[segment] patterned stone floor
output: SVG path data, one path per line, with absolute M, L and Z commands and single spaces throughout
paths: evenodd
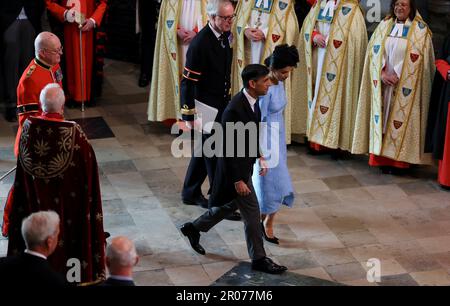
M 336 161 L 328 155 L 312 156 L 306 154 L 305 146 L 297 145 L 289 148 L 288 163 L 296 191 L 296 201 L 293 208 L 281 210 L 277 219 L 276 235 L 281 238 L 280 246 L 266 244 L 267 253 L 276 261 L 287 266 L 290 272 L 284 281 L 293 284 L 317 284 L 317 279 L 351 285 L 450 285 L 450 193 L 442 190 L 435 182 L 436 167 L 419 167 L 409 175 L 401 177 L 381 174 L 378 170 L 369 168 L 365 156 L 349 156 Z M 195 285 L 230 284 L 230 276 L 243 271 L 248 260 L 242 222 L 223 221 L 202 237 L 201 241 L 207 252 L 207 256 L 201 256 L 192 251 L 187 240 L 178 231 L 179 225 L 203 213 L 203 208 L 182 205 L 179 194 L 189 158 L 172 158 L 170 147 L 175 138 L 167 127 L 147 122 L 147 88 L 137 88 L 138 67 L 127 63 L 107 61 L 105 69 L 106 78 L 102 97 L 97 107 L 89 108 L 83 114 L 78 110 L 68 109 L 66 115 L 68 119 L 98 118 L 84 121 L 95 136 L 92 140 L 100 167 L 105 229 L 113 235 L 127 235 L 134 240 L 141 258 L 134 275 L 138 285 Z M 14 126 L 0 119 L 0 176 L 15 165 L 13 153 Z M 367 283 L 367 260 L 371 258 L 380 258 L 382 278 L 379 284 Z M 2 209 L 13 178 L 12 176 L 0 183 L 0 198 Z M 265 284 L 278 284 L 280 277 L 264 277 Z M 0 237 L 0 255 L 5 255 L 7 240 Z M 305 281 L 307 275 L 315 279 Z

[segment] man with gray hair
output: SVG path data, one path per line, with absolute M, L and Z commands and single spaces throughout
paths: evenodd
M 34 211 L 53 209 L 61 216 L 61 244 L 49 260 L 52 267 L 57 271 L 66 274 L 71 272 L 72 265 L 68 264 L 68 259 L 76 259 L 80 268 L 78 273 L 69 277 L 67 281 L 85 284 L 103 281 L 105 274 L 105 235 L 103 227 L 103 219 L 98 167 L 94 151 L 82 129 L 77 123 L 63 119 L 64 94 L 59 85 L 50 81 L 39 94 L 41 111 L 40 115 L 30 116 L 25 120 L 19 144 L 17 167 L 14 184 L 9 194 L 3 217 L 2 235 L 8 236 L 8 255 L 14 255 L 22 252 L 25 247 L 20 230 L 21 220 Z
M 106 255 L 106 264 L 110 275 L 106 281 L 101 286 L 135 286 L 132 276 L 133 268 L 137 263 L 139 259 L 133 242 L 125 236 L 117 236 L 112 239 L 111 243 L 107 246 Z
M 17 112 L 19 120 L 19 127 L 16 138 L 15 151 L 17 157 L 20 137 L 23 124 L 29 116 L 33 116 L 40 115 L 41 109 L 39 97 L 42 90 L 48 83 L 58 83 L 62 88 L 62 73 L 59 64 L 62 52 L 62 46 L 60 41 L 57 36 L 49 32 L 41 32 L 35 39 L 35 57 L 30 63 L 23 73 L 17 88 Z
M 20 255 L 4 258 L 0 258 L 0 287 L 26 286 L 53 287 L 61 287 L 66 284 L 62 276 L 54 271 L 50 266 L 47 259 L 55 250 L 58 244 L 60 221 L 58 214 L 53 211 L 42 211 L 31 214 L 22 221 L 21 231 L 26 247 L 25 251 Z
M 195 105 L 196 100 L 218 110 L 215 123 L 220 125 L 222 114 L 231 99 L 230 90 L 231 67 L 233 54 L 230 47 L 231 35 L 230 31 L 235 17 L 233 4 L 228 0 L 209 0 L 206 9 L 210 21 L 192 40 L 186 55 L 186 62 L 181 83 L 180 112 L 188 128 L 194 128 L 196 110 Z M 182 192 L 182 201 L 188 205 L 199 205 L 207 209 L 208 202 L 203 195 L 201 187 L 207 176 L 209 177 L 209 185 L 212 187 L 216 169 L 217 157 L 206 157 L 202 150 L 195 147 L 187 171 Z M 212 134 L 202 131 L 202 146 Z M 240 220 L 239 213 L 233 213 L 226 217 L 231 220 Z
M 64 111 L 64 107 L 65 97 L 64 92 L 58 83 L 50 83 L 44 87 L 40 94 L 40 100 L 42 112 L 42 117 L 52 113 L 57 114 L 63 115 Z

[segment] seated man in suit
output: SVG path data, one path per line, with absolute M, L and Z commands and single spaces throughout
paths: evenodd
M 52 270 L 46 258 L 54 252 L 58 243 L 58 238 L 60 230 L 60 219 L 57 213 L 53 211 L 40 211 L 30 215 L 22 222 L 21 231 L 26 247 L 25 251 L 19 255 L 5 258 L 0 258 L 0 287 L 26 287 L 30 286 L 49 287 L 61 287 L 65 286 L 64 278 L 59 274 Z
M 106 264 L 110 275 L 106 281 L 101 286 L 135 286 L 132 276 L 133 268 L 137 263 L 139 259 L 133 242 L 125 236 L 119 236 L 112 239 L 111 244 L 108 245 L 106 252 Z

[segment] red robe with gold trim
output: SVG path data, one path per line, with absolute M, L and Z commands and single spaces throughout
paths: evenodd
M 21 234 L 21 224 L 23 219 L 34 212 L 45 210 L 54 210 L 61 217 L 59 243 L 55 251 L 48 259 L 53 269 L 66 275 L 68 270 L 74 266 L 67 267 L 67 260 L 74 258 L 79 260 L 81 271 L 81 282 L 84 283 L 101 280 L 105 277 L 105 243 L 101 196 L 97 164 L 95 154 L 85 135 L 77 123 L 69 121 L 63 121 L 61 116 L 54 114 L 43 114 L 43 117 L 31 117 L 25 121 L 20 142 L 20 148 L 11 206 L 9 211 L 8 246 L 8 255 L 12 255 L 22 252 L 25 247 Z
M 62 73 L 59 64 L 55 65 L 52 67 L 45 64 L 37 59 L 33 59 L 23 73 L 19 81 L 17 89 L 17 104 L 19 125 L 14 149 L 16 157 L 18 154 L 18 149 L 21 132 L 24 121 L 31 115 L 40 115 L 41 111 L 40 103 L 39 99 L 41 90 L 50 83 L 57 83 L 62 87 Z
M 91 100 L 91 93 L 93 73 L 94 45 L 94 30 L 86 32 L 82 32 L 83 68 L 84 88 L 84 93 L 82 97 L 82 89 L 80 64 L 80 41 L 78 23 L 69 23 L 64 20 L 64 13 L 69 9 L 73 7 L 78 11 L 85 15 L 86 19 L 91 18 L 95 20 L 96 27 L 99 27 L 102 21 L 104 13 L 107 7 L 107 0 L 46 0 L 47 8 L 50 12 L 59 22 L 64 23 L 64 49 L 66 62 L 67 88 L 67 92 L 69 99 L 78 102 Z

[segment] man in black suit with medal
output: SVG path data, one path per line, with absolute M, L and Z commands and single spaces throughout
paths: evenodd
M 222 114 L 222 126 L 224 127 L 223 156 L 218 158 L 218 165 L 211 196 L 209 202 L 215 202 L 222 206 L 210 207 L 208 211 L 192 222 L 185 223 L 181 228 L 183 235 L 187 236 L 192 247 L 197 253 L 204 255 L 206 250 L 199 244 L 200 232 L 207 232 L 214 226 L 238 208 L 244 220 L 245 234 L 249 256 L 252 260 L 252 269 L 273 274 L 280 274 L 287 270 L 286 267 L 278 265 L 266 256 L 263 243 L 260 222 L 260 213 L 258 201 L 252 183 L 253 164 L 259 159 L 261 170 L 259 174 L 264 176 L 268 171 L 263 158 L 259 153 L 259 125 L 261 117 L 258 101 L 258 97 L 267 94 L 270 84 L 268 67 L 256 64 L 246 66 L 242 73 L 244 89 L 233 98 Z M 230 150 L 229 144 L 233 145 Z
M 209 0 L 207 7 L 207 13 L 209 17 L 209 23 L 195 36 L 190 45 L 186 57 L 186 64 L 183 71 L 183 77 L 181 83 L 181 97 L 180 101 L 182 118 L 188 128 L 194 128 L 194 116 L 196 112 L 195 105 L 196 100 L 218 110 L 215 120 L 220 125 L 222 113 L 230 100 L 230 88 L 232 53 L 230 46 L 230 31 L 235 16 L 233 4 L 228 0 Z M 202 193 L 201 186 L 208 175 L 210 186 L 213 186 L 217 157 L 206 157 L 202 149 L 195 148 L 186 175 L 182 192 L 182 201 L 188 205 L 199 205 L 207 209 L 208 202 Z M 232 213 L 226 219 L 235 220 L 240 220 L 239 213 Z M 201 146 L 209 138 L 212 134 L 202 133 Z

